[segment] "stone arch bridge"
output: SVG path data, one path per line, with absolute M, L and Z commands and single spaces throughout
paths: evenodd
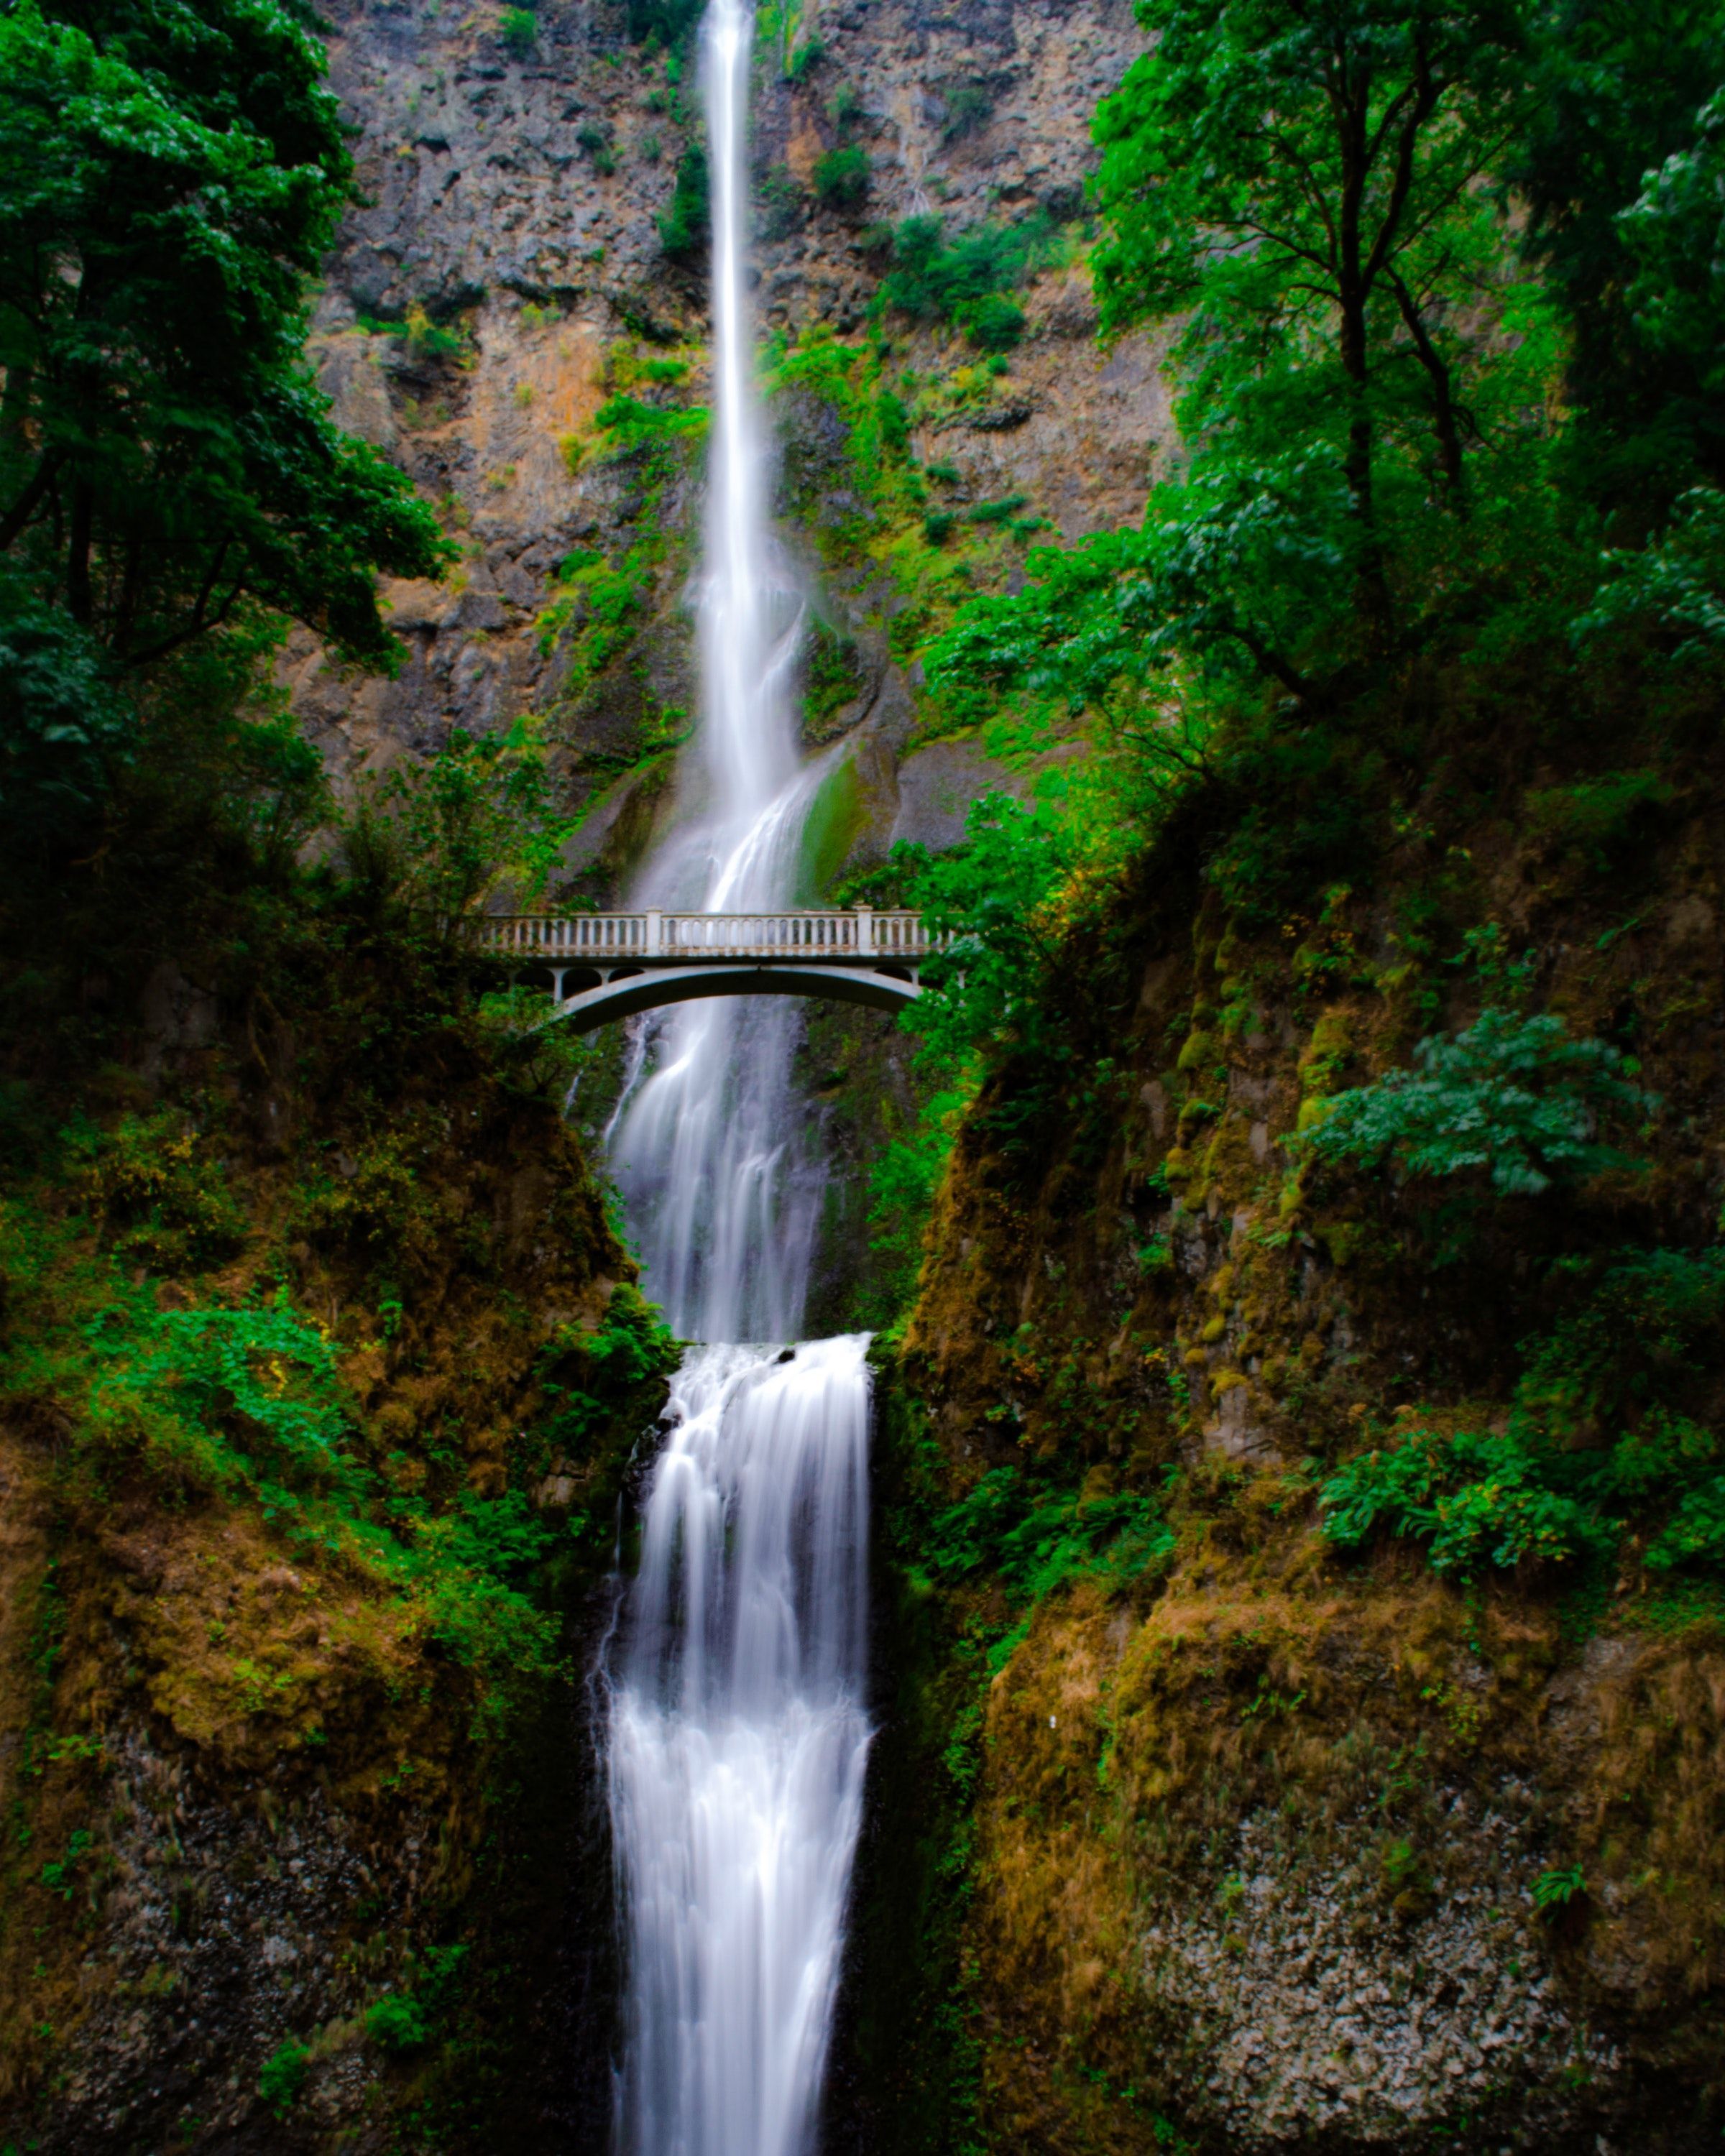
M 587 915 L 489 916 L 475 924 L 475 941 L 480 953 L 511 967 L 548 970 L 555 1003 L 552 1018 L 582 1032 L 641 1011 L 707 996 L 775 993 L 821 997 L 896 1011 L 920 996 L 919 967 L 940 945 L 916 913 L 859 908 L 744 914 L 684 913 L 659 911 Z

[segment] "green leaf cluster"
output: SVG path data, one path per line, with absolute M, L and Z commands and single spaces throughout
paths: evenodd
M 317 272 L 346 197 L 351 167 L 320 49 L 290 11 L 264 0 L 229 0 L 193 10 L 180 0 L 129 0 L 65 13 L 26 0 L 0 19 L 0 70 L 9 85 L 0 126 L 0 361 L 6 369 L 6 426 L 0 433 L 0 541 L 116 661 L 133 665 L 228 617 L 249 595 L 307 622 L 347 654 L 376 664 L 390 655 L 372 588 L 375 565 L 408 575 L 434 573 L 443 554 L 433 519 L 384 459 L 334 431 L 300 354 L 307 281 Z
M 1430 1036 L 1416 1045 L 1412 1067 L 1392 1070 L 1370 1085 L 1312 1105 L 1322 1118 L 1292 1141 L 1297 1148 L 1321 1160 L 1370 1169 L 1394 1163 L 1403 1178 L 1440 1179 L 1477 1171 L 1498 1196 L 1538 1194 L 1551 1186 L 1634 1165 L 1630 1156 L 1599 1141 L 1599 1125 L 1603 1115 L 1644 1117 L 1657 1105 L 1654 1097 L 1632 1082 L 1635 1064 L 1607 1042 L 1572 1036 L 1564 1020 L 1553 1014 L 1524 1017 L 1488 1008 L 1471 1026 L 1450 1038 Z
M 816 160 L 810 176 L 816 198 L 825 208 L 849 214 L 859 211 L 866 201 L 870 184 L 870 167 L 868 155 L 860 144 L 843 144 L 825 151 Z
M 711 226 L 711 182 L 705 145 L 691 141 L 679 158 L 671 201 L 657 224 L 661 250 L 674 261 L 688 264 L 701 258 L 709 243 Z
M 920 215 L 902 221 L 892 234 L 891 265 L 880 286 L 876 304 L 918 321 L 950 324 L 960 329 L 981 350 L 1004 352 L 1019 341 L 1026 318 L 1010 294 L 1053 254 L 1059 237 L 1045 212 L 1037 212 L 1012 225 L 983 220 L 947 237 L 944 219 L 936 215 Z
M 305 622 L 343 658 L 388 669 L 398 649 L 378 615 L 374 573 L 437 576 L 449 554 L 432 512 L 384 457 L 336 430 L 303 356 L 308 296 L 351 187 L 351 162 L 320 47 L 294 9 L 270 0 L 101 0 L 94 8 L 23 1 L 0 14 L 0 451 L 1 814 L 23 819 L 39 804 L 88 812 L 141 721 L 137 701 L 148 670 L 195 640 L 244 627 L 259 608 Z
M 305 1561 L 342 1563 L 378 1592 L 417 1608 L 420 1625 L 479 1681 L 478 1713 L 494 1719 L 521 1688 L 559 1671 L 557 1620 L 533 1599 L 532 1573 L 569 1533 L 542 1520 L 516 1487 L 490 1498 L 436 1476 L 408 1494 L 398 1488 L 341 1370 L 336 1342 L 287 1297 L 158 1308 L 154 1283 L 80 1244 L 77 1222 L 52 1222 L 26 1198 L 15 1198 L 0 1209 L 0 1257 L 11 1291 L 16 1343 L 9 1382 L 63 1404 L 76 1437 L 68 1471 L 107 1480 L 136 1472 L 186 1502 L 254 1505 Z M 553 1403 L 540 1449 L 589 1441 L 648 1378 L 660 1374 L 678 1352 L 654 1312 L 632 1288 L 619 1288 L 598 1332 L 571 1334 L 546 1352 L 547 1390 Z
M 1725 1457 L 1716 1430 L 1718 1383 L 1725 1374 L 1725 1252 L 1716 1246 L 1697 1253 L 1668 1250 L 1620 1251 L 1602 1265 L 1568 1317 L 1528 1347 L 1507 1423 L 1502 1428 L 1440 1432 L 1417 1428 L 1343 1465 L 1320 1491 L 1325 1535 L 1341 1548 L 1358 1548 L 1384 1532 L 1425 1543 L 1434 1569 L 1455 1575 L 1526 1564 L 1577 1566 L 1612 1555 L 1635 1536 L 1642 1564 L 1657 1574 L 1686 1570 L 1725 1579 Z
M 524 906 L 543 896 L 574 821 L 560 809 L 538 732 L 525 720 L 504 734 L 476 737 L 455 729 L 444 748 L 421 763 L 399 762 L 363 779 L 338 834 L 344 865 L 373 909 L 403 911 L 443 936 L 502 886 Z

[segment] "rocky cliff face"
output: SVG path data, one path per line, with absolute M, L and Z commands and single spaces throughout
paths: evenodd
M 859 1930 L 846 2101 L 869 2120 L 858 2147 L 1099 2149 L 1697 2150 L 1715 2137 L 1725 1935 L 1719 1921 L 1725 1694 L 1716 1591 L 1640 1558 L 1642 1532 L 1604 1566 L 1491 1558 L 1441 1578 L 1412 1529 L 1346 1554 L 1323 1533 L 1318 1491 L 1338 1463 L 1429 1430 L 1503 1432 L 1533 1398 L 1517 1370 L 1539 1353 L 1540 1383 L 1587 1394 L 1588 1352 L 1535 1286 L 1565 1247 L 1576 1277 L 1655 1247 L 1710 1279 L 1720 1173 L 1718 763 L 1709 751 L 1681 764 L 1666 810 L 1600 855 L 1515 804 L 1574 770 L 1503 719 L 1489 757 L 1492 793 L 1423 788 L 1415 819 L 1320 906 L 1255 909 L 1199 865 L 1224 854 L 1230 809 L 1216 801 L 1165 835 L 1106 932 L 1065 957 L 1053 1076 L 1029 1047 L 1007 1065 L 962 1132 L 894 1378 L 885 1459 L 896 1660 Z M 1522 980 L 1579 1034 L 1628 1027 L 1663 1105 L 1640 1167 L 1582 1199 L 1523 1198 L 1488 1217 L 1456 1263 L 1421 1235 L 1414 1190 L 1307 1173 L 1286 1147 L 1308 1102 L 1408 1058 L 1414 1034 L 1465 1023 L 1484 991 L 1411 955 L 1397 924 L 1442 874 L 1460 879 L 1424 923 L 1489 918 L 1527 958 Z M 1699 1338 L 1645 1380 L 1631 1420 L 1679 1384 L 1717 1404 L 1717 1362 Z M 1596 1353 L 1666 1356 L 1645 1313 Z M 1567 1426 L 1584 1457 L 1621 1440 L 1604 1413 Z M 1433 1494 L 1426 1524 L 1500 1496 L 1476 1481 L 1469 1496 Z M 1116 1561 L 1086 1558 L 1085 1519 L 1119 1540 Z M 892 1972 L 918 1964 L 945 1973 L 901 2000 Z
M 89 1140 L 82 1156 L 40 1137 L 32 1173 L 10 1175 L 0 1215 L 5 1377 L 0 1393 L 0 1796 L 8 1821 L 0 1943 L 0 2144 L 66 2153 L 184 2148 L 379 2148 L 459 2136 L 474 2115 L 523 2148 L 603 2133 L 608 2110 L 610 1887 L 583 1688 L 610 1560 L 609 1522 L 631 1450 L 657 1409 L 662 1354 L 577 1145 L 553 1101 L 411 940 L 354 953 L 331 916 L 265 967 L 188 947 L 157 983 L 121 1061 L 66 1073 Z
M 570 860 L 608 896 L 669 805 L 667 762 L 695 702 L 686 587 L 696 552 L 701 498 L 699 424 L 644 442 L 601 421 L 619 396 L 674 418 L 701 405 L 706 307 L 701 247 L 673 259 L 660 236 L 700 118 L 691 64 L 631 39 L 622 8 L 546 4 L 530 44 L 506 44 L 501 13 L 358 5 L 332 9 L 331 79 L 356 126 L 364 203 L 348 219 L 319 312 L 313 349 L 341 421 L 399 459 L 463 542 L 463 563 L 443 587 L 398 586 L 389 595 L 408 656 L 398 680 L 357 683 L 335 675 L 302 638 L 285 660 L 296 706 L 338 771 L 535 717 L 556 744 L 570 798 L 591 808 Z M 1136 515 L 1168 413 L 1151 350 L 1138 338 L 1101 353 L 1081 253 L 1090 115 L 1142 42 L 1124 0 L 938 7 L 917 0 L 762 18 L 755 121 L 760 321 L 780 353 L 831 336 L 870 395 L 895 383 L 909 410 L 908 456 L 943 471 L 947 568 L 986 588 L 1010 577 L 1024 549 L 966 511 L 1001 501 L 1070 536 Z M 919 506 L 869 500 L 881 475 L 845 466 L 856 415 L 827 386 L 803 381 L 774 400 L 787 469 L 782 501 L 787 546 L 824 627 L 810 656 L 841 646 L 848 678 L 809 682 L 809 733 L 857 769 L 860 808 L 829 869 L 881 855 L 896 836 L 948 843 L 972 795 L 1002 772 L 969 742 L 921 743 L 922 698 L 903 615 L 916 579 L 899 545 Z M 997 376 L 957 331 L 870 316 L 883 264 L 880 232 L 911 214 L 940 214 L 950 230 L 1035 213 L 1065 234 L 1023 295 L 1028 331 Z M 814 185 L 819 160 L 843 141 L 867 157 L 866 199 L 824 206 Z

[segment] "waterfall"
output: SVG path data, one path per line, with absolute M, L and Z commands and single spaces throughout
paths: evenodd
M 868 1385 L 865 1335 L 780 1346 L 800 1333 L 824 1173 L 792 1076 L 799 1017 L 788 998 L 699 1002 L 645 1023 L 608 1145 L 653 1293 L 680 1333 L 696 1339 L 672 1387 L 667 1440 L 647 1481 L 639 1569 L 626 1595 L 610 1662 L 607 1761 L 627 1961 L 625 2047 L 617 2103 L 619 2156 L 807 2156 L 814 2133 L 870 1734 L 865 1702 Z M 703 573 L 698 585 L 702 684 L 700 808 L 646 867 L 639 901 L 678 910 L 776 911 L 794 898 L 803 827 L 819 773 L 799 766 L 788 692 L 801 632 L 803 605 L 772 539 L 747 286 L 747 128 L 752 15 L 751 0 L 711 0 L 702 28 L 702 77 L 712 182 L 714 389 Z

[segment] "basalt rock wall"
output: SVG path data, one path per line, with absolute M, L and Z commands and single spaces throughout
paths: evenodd
M 567 799 L 588 809 L 567 865 L 608 898 L 675 802 L 670 767 L 696 703 L 689 584 L 698 552 L 701 493 L 700 429 L 644 446 L 594 424 L 619 395 L 675 415 L 705 401 L 707 329 L 704 242 L 673 257 L 661 236 L 685 155 L 701 135 L 693 40 L 675 55 L 630 39 L 624 9 L 559 1 L 537 8 L 531 44 L 506 43 L 503 10 L 343 4 L 331 8 L 331 80 L 354 125 L 362 193 L 329 266 L 311 349 L 341 423 L 386 449 L 439 507 L 463 558 L 444 583 L 388 588 L 405 661 L 395 680 L 356 680 L 331 669 L 303 634 L 283 659 L 295 706 L 339 776 L 533 717 L 553 746 Z M 1125 0 L 870 3 L 762 18 L 754 115 L 757 316 L 776 352 L 829 337 L 883 386 L 911 372 L 911 463 L 940 465 L 958 528 L 945 550 L 976 588 L 1009 581 L 1025 545 L 964 521 L 968 505 L 1009 500 L 1068 537 L 1133 517 L 1170 426 L 1165 390 L 1144 339 L 1100 352 L 1083 254 L 1091 115 L 1142 42 Z M 808 740 L 853 755 L 865 799 L 842 861 L 879 858 L 896 837 L 949 844 L 976 792 L 1011 777 L 973 742 L 932 741 L 906 613 L 915 580 L 894 547 L 904 511 L 869 499 L 869 471 L 821 470 L 855 430 L 843 403 L 806 384 L 773 398 L 784 544 L 824 640 L 844 647 L 846 681 L 804 684 Z M 949 230 L 1040 216 L 1062 236 L 1021 294 L 1027 333 L 993 380 L 954 326 L 870 317 L 886 259 L 880 234 L 914 214 L 939 214 Z M 866 198 L 826 207 L 814 184 L 819 159 L 842 142 L 867 157 Z M 621 620 L 594 631 L 593 592 L 571 561 L 625 578 Z

